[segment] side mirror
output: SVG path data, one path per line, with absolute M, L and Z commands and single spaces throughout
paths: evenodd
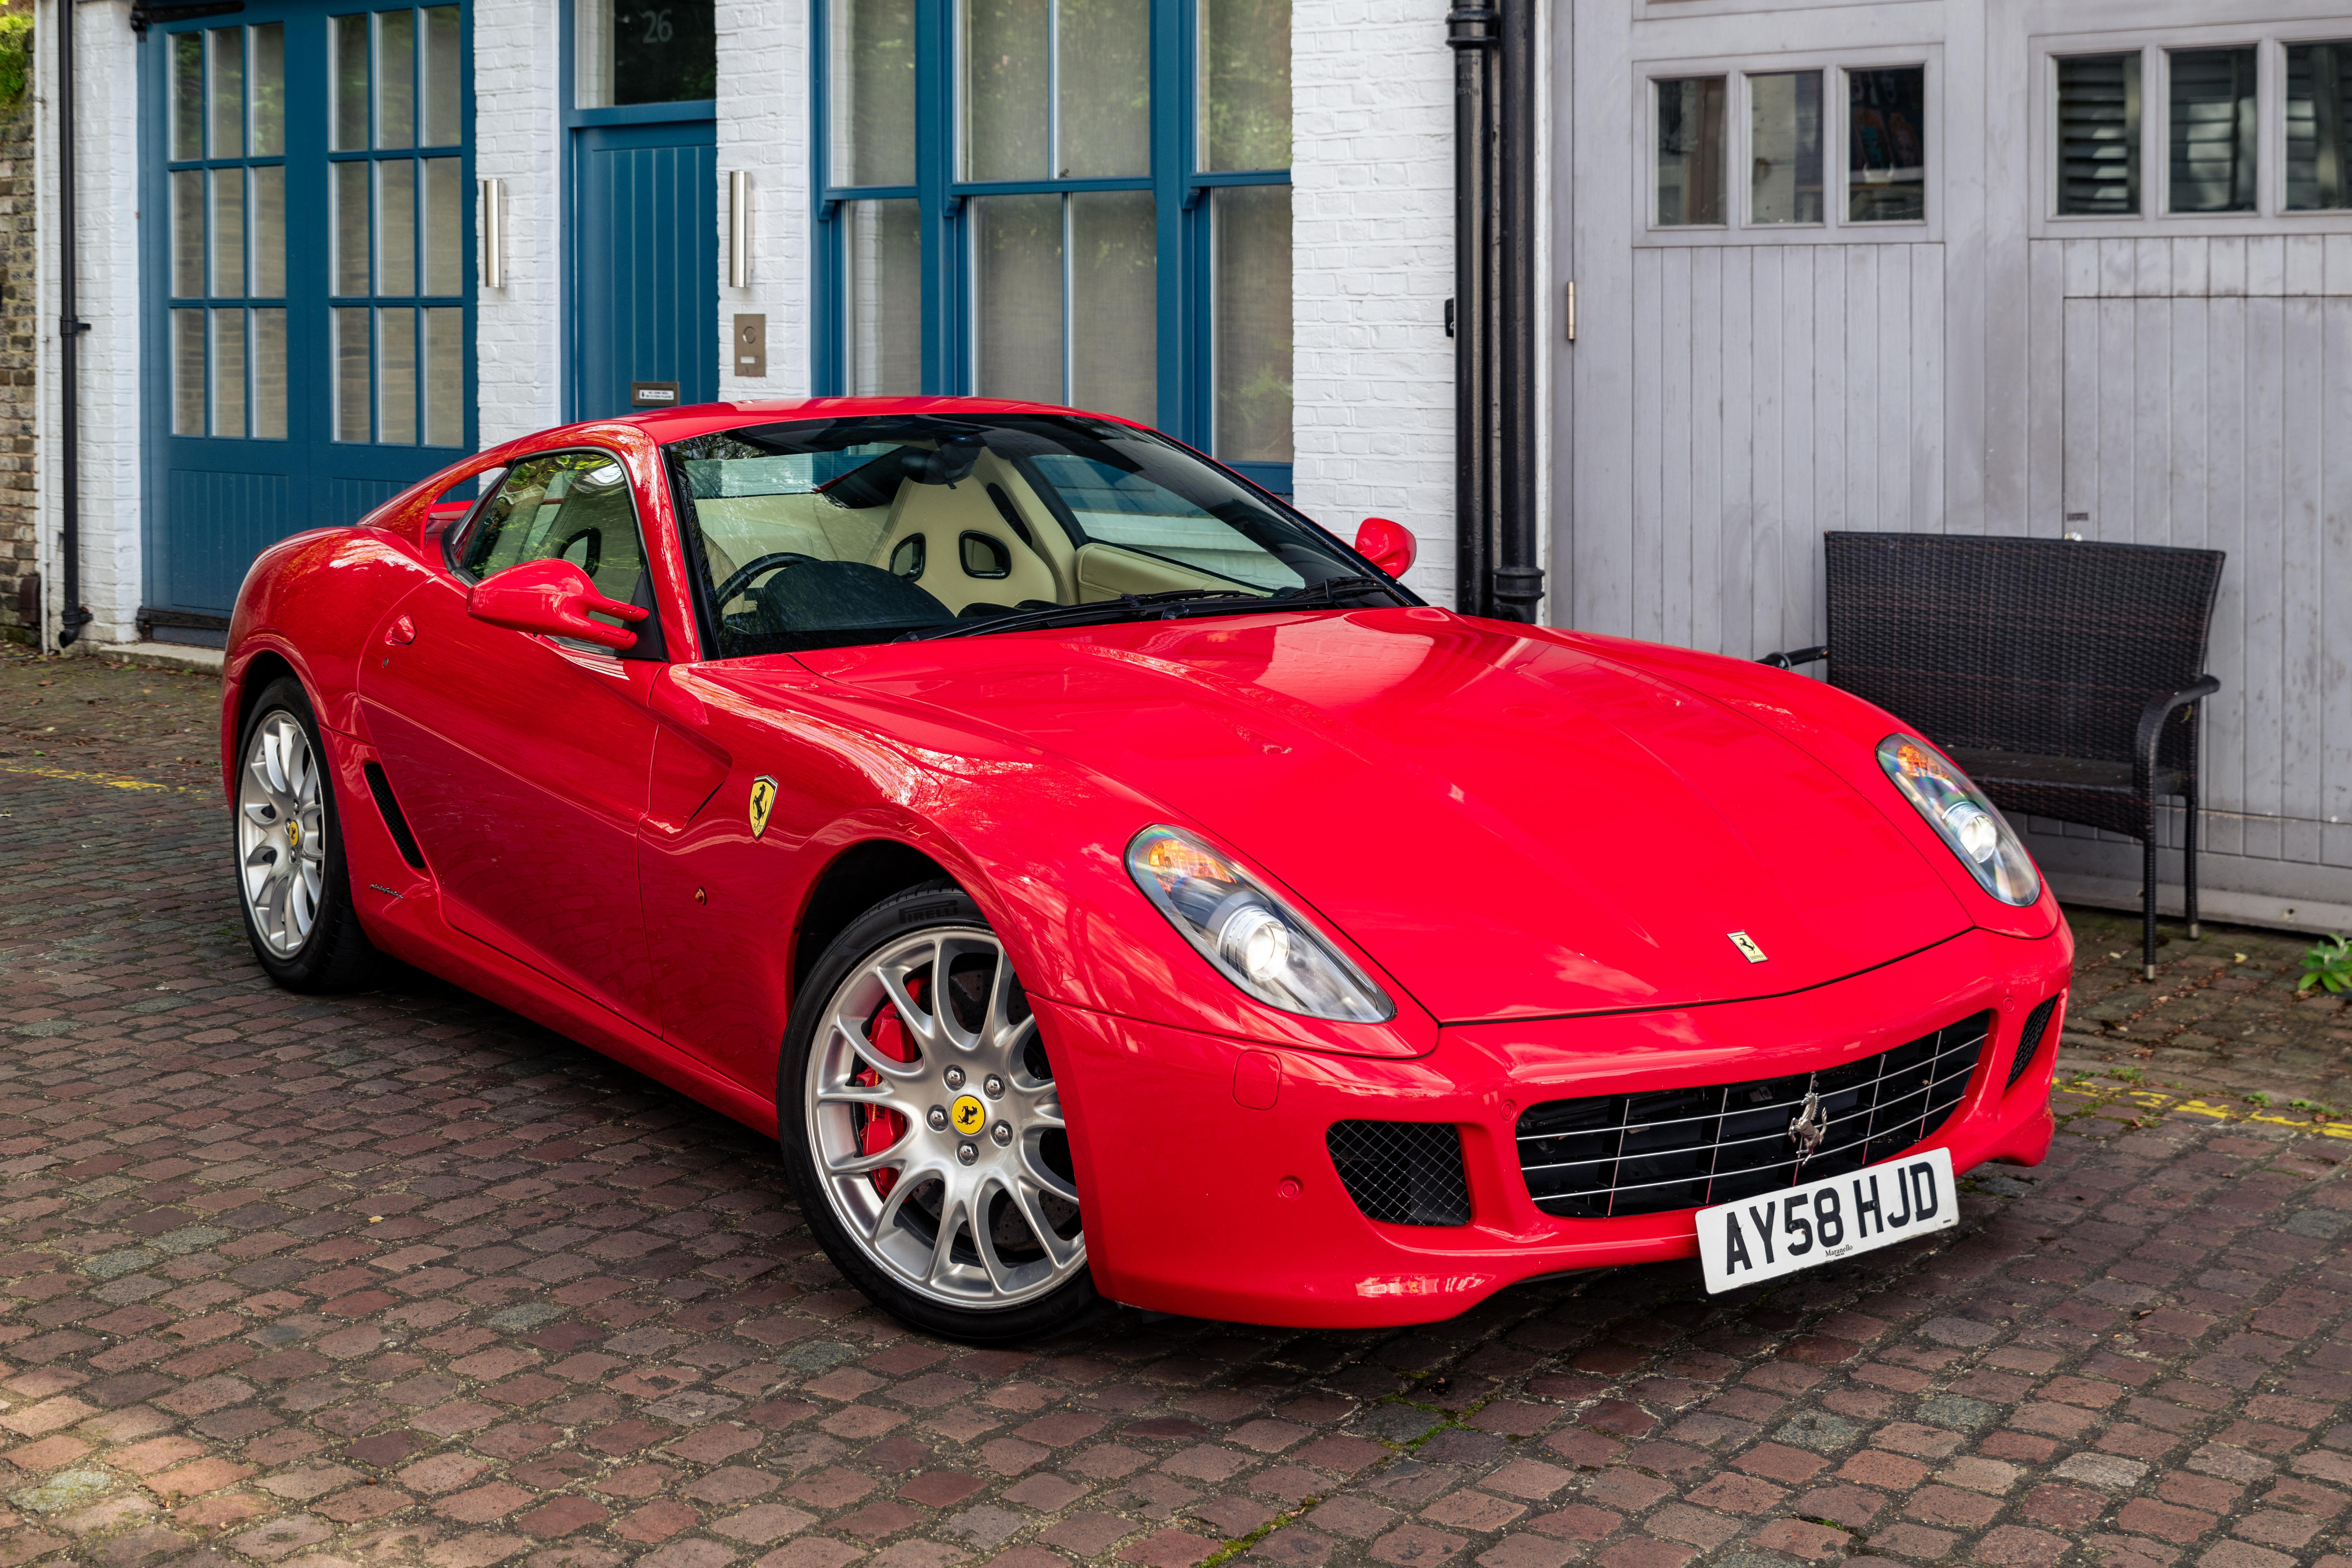
M 603 597 L 581 567 L 562 559 L 543 559 L 516 565 L 474 585 L 467 594 L 467 613 L 488 623 L 525 632 L 572 639 L 620 651 L 635 647 L 637 633 L 588 618 L 589 611 L 634 622 L 647 619 L 647 609 Z
M 1418 543 L 1413 535 L 1401 524 L 1382 517 L 1368 517 L 1363 520 L 1354 542 L 1354 549 L 1391 579 L 1401 579 L 1415 561 Z

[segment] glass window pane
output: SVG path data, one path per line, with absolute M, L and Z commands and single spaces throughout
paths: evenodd
M 203 35 L 198 31 L 169 35 L 172 47 L 171 159 L 194 160 L 203 158 L 205 76 Z
M 920 391 L 921 299 L 919 211 L 915 200 L 854 202 L 844 207 L 845 298 L 845 385 L 852 396 L 909 393 Z
M 834 146 L 829 179 L 837 185 L 905 185 L 914 182 L 915 52 L 915 0 L 838 0 L 831 8 L 831 84 Z
M 1754 75 L 1748 78 L 1751 105 L 1751 181 L 1749 222 L 1759 225 L 1822 223 L 1822 74 L 1816 71 Z
M 250 294 L 259 298 L 275 298 L 286 295 L 285 254 L 284 165 L 265 165 L 250 168 Z
M 252 432 L 255 438 L 283 439 L 287 436 L 287 365 L 286 309 L 264 308 L 252 311 L 253 406 Z
M 333 62 L 331 150 L 335 151 L 361 151 L 368 146 L 369 102 L 369 57 L 368 18 L 364 14 L 330 18 Z
M 212 431 L 215 436 L 243 438 L 246 434 L 246 313 L 241 308 L 210 311 L 212 334 L 211 353 Z
M 375 13 L 375 146 L 382 149 L 402 149 L 415 145 L 415 12 L 405 9 Z
M 436 296 L 453 296 L 463 292 L 464 230 L 465 206 L 460 162 L 455 158 L 439 158 L 424 161 L 423 242 L 421 246 L 425 271 L 422 292 Z
M 990 197 L 971 202 L 973 260 L 975 392 L 983 396 L 1064 402 L 1063 199 L 1058 193 Z
M 205 295 L 205 172 L 192 170 L 173 172 L 170 177 L 171 216 L 172 295 L 180 298 L 196 298 Z
M 424 44 L 422 51 L 422 146 L 451 146 L 461 141 L 460 110 L 460 21 L 458 6 L 440 5 L 423 9 Z
M 205 311 L 198 308 L 172 309 L 172 356 L 173 433 L 176 435 L 202 436 L 206 434 L 205 370 Z
M 1076 193 L 1070 199 L 1070 319 L 1085 327 L 1071 336 L 1070 402 L 1084 408 L 1156 423 L 1158 329 L 1155 201 L 1149 190 Z
M 1726 78 L 1715 77 L 1662 79 L 1655 83 L 1657 108 L 1657 224 L 1661 226 L 1709 225 L 1725 223 Z
M 976 180 L 1038 178 L 1049 175 L 1048 99 L 1051 7 L 1048 0 L 966 0 L 962 6 L 966 177 Z
M 1199 166 L 1207 171 L 1286 170 L 1291 162 L 1291 0 L 1198 0 L 1200 101 Z
M 2352 126 L 2347 126 L 2347 110 L 2352 110 L 2352 92 L 2347 92 L 2347 78 L 2352 78 L 2352 42 L 2337 41 L 2289 47 L 2286 51 L 2285 132 L 2286 206 L 2290 210 L 2334 210 L 2352 207 Z
M 415 293 L 415 164 L 407 159 L 376 162 L 377 204 L 376 216 L 377 258 L 376 292 L 381 295 L 410 295 Z
M 389 444 L 414 444 L 417 437 L 417 375 L 415 312 L 409 308 L 385 308 L 377 312 L 378 440 Z
M 1292 311 L 1292 192 L 1286 185 L 1221 188 L 1213 195 L 1214 320 L 1214 451 L 1228 461 L 1293 462 Z
M 2065 57 L 2056 60 L 2059 153 L 2056 207 L 2060 214 L 2140 215 L 2141 98 L 2141 54 L 2134 53 Z
M 1918 221 L 1926 218 L 1924 67 L 1848 71 L 1849 179 L 1847 218 L 1851 223 Z
M 455 307 L 423 310 L 425 328 L 425 444 L 451 447 L 464 444 L 463 310 Z
M 342 296 L 364 296 L 370 292 L 369 164 L 363 161 L 332 163 L 334 277 L 333 293 Z
M 2169 152 L 2168 210 L 2175 213 L 2252 212 L 2256 204 L 2256 50 L 2251 47 L 2170 52 L 2168 56 Z
M 614 35 L 613 15 L 614 0 L 573 0 L 574 48 L 573 105 L 581 109 L 612 106 L 613 43 Z
M 284 154 L 284 24 L 273 23 L 248 28 L 249 51 L 250 144 L 252 156 L 277 156 Z
M 1061 175 L 1076 178 L 1139 175 L 1150 172 L 1149 0 L 1060 0 L 1056 76 L 1059 113 L 1056 136 Z
M 244 117 L 245 113 L 243 29 L 236 26 L 209 30 L 205 35 L 208 78 L 208 156 L 216 159 L 244 156 Z
M 368 442 L 372 434 L 371 391 L 370 311 L 364 308 L 339 308 L 333 310 L 335 365 L 334 406 L 335 440 L 350 442 Z
M 243 295 L 245 288 L 245 170 L 238 169 L 207 171 L 211 207 L 212 263 L 209 291 L 214 297 Z
M 593 29 L 601 23 L 602 37 L 593 68 L 601 103 L 614 105 L 708 100 L 716 97 L 716 38 L 713 0 L 602 0 L 593 8 L 575 13 L 575 29 Z

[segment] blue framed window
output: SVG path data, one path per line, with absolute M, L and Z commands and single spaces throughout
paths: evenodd
M 815 15 L 816 385 L 821 392 L 856 394 L 949 392 L 1071 403 L 1153 423 L 1287 493 L 1291 468 L 1290 0 L 817 0 Z
M 166 372 L 146 382 L 148 605 L 207 618 L 225 614 L 253 555 L 278 537 L 320 521 L 348 521 L 474 445 L 473 231 L 469 19 L 462 4 L 353 5 L 345 12 L 289 0 L 253 0 L 234 16 L 152 26 L 141 47 L 144 327 L 151 360 Z

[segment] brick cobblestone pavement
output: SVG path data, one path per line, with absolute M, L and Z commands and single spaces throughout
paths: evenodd
M 807 1238 L 765 1141 L 615 1064 L 418 974 L 338 999 L 276 991 L 248 958 L 223 872 L 211 680 L 78 661 L 0 661 L 0 1568 L 32 1563 L 845 1568 L 1083 1563 L 1783 1568 L 1806 1563 L 2351 1568 L 2352 1141 L 2322 1134 L 2352 1037 L 2343 1009 L 2293 996 L 2294 937 L 2228 930 L 2172 938 L 2155 987 L 2132 977 L 2127 921 L 2078 914 L 2084 948 L 2069 1059 L 2092 1084 L 2195 1083 L 2208 1097 L 2305 1099 L 2307 1127 L 2204 1121 L 2074 1096 L 2048 1165 L 1975 1173 L 1958 1232 L 1713 1300 L 1690 1263 L 1614 1270 L 1511 1290 L 1453 1322 L 1379 1333 L 1297 1333 L 1118 1312 L 1060 1342 L 982 1353 L 906 1332 L 849 1291 Z

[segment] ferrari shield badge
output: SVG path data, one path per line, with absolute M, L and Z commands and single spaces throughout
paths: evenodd
M 1727 937 L 1751 965 L 1767 961 L 1767 955 L 1746 931 L 1733 931 L 1727 934 Z
M 776 782 L 772 777 L 761 776 L 752 780 L 749 797 L 748 819 L 754 839 L 763 836 L 777 791 Z

